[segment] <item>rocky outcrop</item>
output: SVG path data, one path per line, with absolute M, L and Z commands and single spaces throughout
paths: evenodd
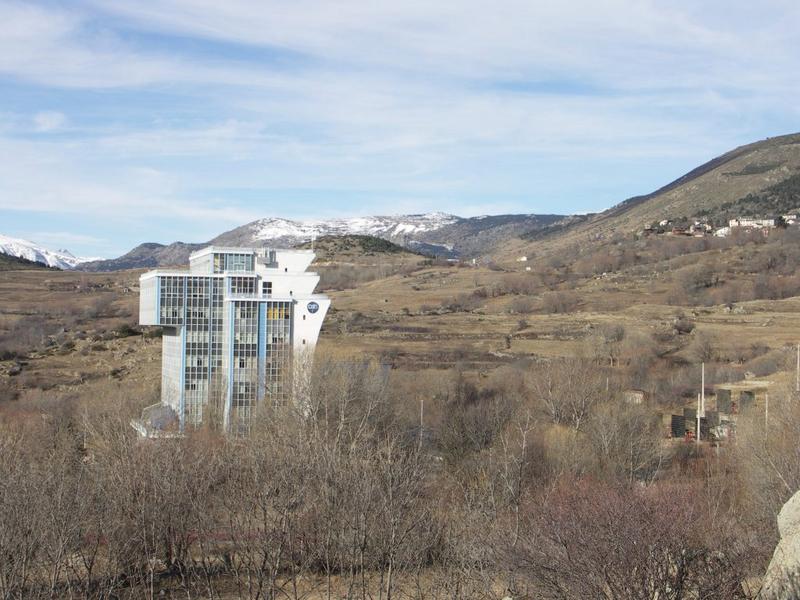
M 785 600 L 800 598 L 800 492 L 798 492 L 784 505 L 778 516 L 778 525 L 780 538 L 765 576 L 760 597 L 764 600 Z

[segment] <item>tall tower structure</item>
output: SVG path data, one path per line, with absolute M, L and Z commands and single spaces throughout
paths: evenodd
M 247 433 L 258 407 L 265 403 L 276 405 L 285 403 L 291 394 L 296 370 L 308 364 L 330 303 L 328 296 L 313 294 L 320 276 L 307 270 L 315 256 L 313 251 L 211 247 L 192 253 L 188 270 L 154 270 L 140 276 L 140 324 L 163 326 L 161 403 L 145 410 L 142 420 L 133 423 L 141 434 L 149 437 L 172 434 L 215 421 L 232 433 Z

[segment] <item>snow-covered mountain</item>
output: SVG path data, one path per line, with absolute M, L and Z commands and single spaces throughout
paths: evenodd
M 258 242 L 282 243 L 292 245 L 308 241 L 315 237 L 351 235 L 368 235 L 401 242 L 409 237 L 438 230 L 463 220 L 459 217 L 439 212 L 434 213 L 390 216 L 374 216 L 319 220 L 306 220 L 302 221 L 279 218 L 268 218 L 260 219 L 224 233 L 211 241 L 216 244 L 236 246 L 252 244 Z
M 186 264 L 192 251 L 211 245 L 237 247 L 264 247 L 291 248 L 317 238 L 332 236 L 363 235 L 381 238 L 429 255 L 444 257 L 465 257 L 485 255 L 505 240 L 545 228 L 562 220 L 564 216 L 527 214 L 515 215 L 496 215 L 466 218 L 439 212 L 391 216 L 374 216 L 321 220 L 292 220 L 281 218 L 263 218 L 225 232 L 206 242 L 200 243 L 175 242 L 171 244 L 143 243 L 119 258 L 82 264 L 78 269 L 90 271 L 106 271 Z
M 86 262 L 101 259 L 93 258 L 87 258 L 77 257 L 68 251 L 63 249 L 54 251 L 45 248 L 31 241 L 0 235 L 0 253 L 26 259 L 30 261 L 42 263 L 48 266 L 67 270 L 75 268 L 78 265 Z

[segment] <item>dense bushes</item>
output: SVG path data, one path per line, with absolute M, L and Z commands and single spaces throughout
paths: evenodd
M 421 265 L 413 264 L 397 265 L 388 264 L 379 266 L 353 265 L 341 265 L 319 268 L 320 277 L 319 290 L 342 290 L 356 287 L 361 284 L 378 279 L 400 274 L 408 274 L 420 269 Z
M 481 388 L 465 373 L 398 378 L 381 365 L 320 360 L 298 391 L 305 410 L 263 410 L 250 437 L 233 439 L 200 430 L 183 439 L 136 440 L 126 422 L 131 408 L 113 399 L 86 404 L 74 399 L 37 408 L 48 416 L 6 422 L 0 436 L 0 550 L 0 597 L 150 598 L 179 595 L 186 598 L 438 597 L 493 598 L 504 588 L 521 598 L 587 598 L 612 588 L 622 598 L 639 598 L 645 589 L 676 600 L 699 596 L 734 600 L 746 575 L 761 568 L 740 546 L 750 522 L 742 520 L 733 490 L 698 478 L 672 485 L 658 423 L 649 407 L 620 404 L 615 374 L 589 359 L 554 360 L 546 364 L 502 368 Z M 632 336 L 608 326 L 601 334 L 607 344 L 625 344 Z M 767 473 L 775 503 L 785 495 Z M 696 458 L 702 470 L 720 463 Z M 787 444 L 792 430 L 784 414 Z

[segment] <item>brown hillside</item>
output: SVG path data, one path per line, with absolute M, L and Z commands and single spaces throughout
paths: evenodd
M 515 240 L 509 243 L 499 257 L 507 260 L 519 255 L 550 255 L 570 245 L 579 245 L 610 238 L 616 234 L 628 235 L 636 232 L 655 221 L 693 216 L 704 210 L 713 211 L 727 202 L 735 201 L 751 193 L 759 192 L 800 172 L 800 134 L 792 134 L 764 140 L 737 148 L 704 164 L 651 194 L 632 198 L 571 227 L 549 236 L 526 240 Z

